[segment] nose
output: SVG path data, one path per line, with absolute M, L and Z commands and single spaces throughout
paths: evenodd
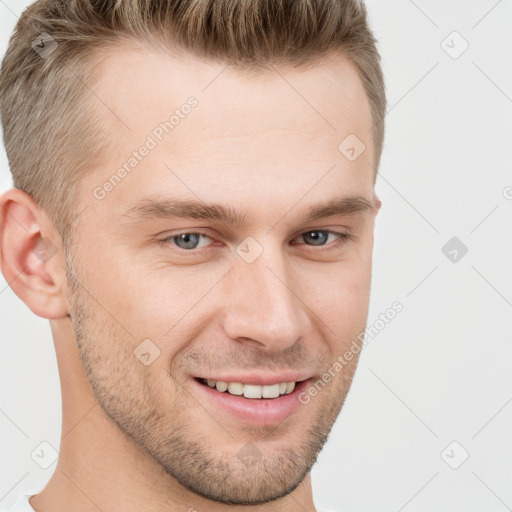
M 286 265 L 285 258 L 280 252 L 272 256 L 267 250 L 251 264 L 241 260 L 235 262 L 235 266 L 224 283 L 226 301 L 223 310 L 223 328 L 228 337 L 246 345 L 251 345 L 272 352 L 282 351 L 291 346 L 308 333 L 311 323 L 297 280 Z

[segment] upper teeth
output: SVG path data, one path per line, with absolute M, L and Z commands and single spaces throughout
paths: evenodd
M 244 384 L 236 382 L 229 382 L 212 380 L 208 379 L 207 382 L 208 386 L 216 388 L 219 392 L 227 392 L 233 395 L 242 395 L 246 398 L 252 398 L 256 399 L 261 398 L 276 398 L 282 395 L 291 393 L 295 387 L 295 382 L 288 382 L 278 383 L 271 385 L 260 385 Z

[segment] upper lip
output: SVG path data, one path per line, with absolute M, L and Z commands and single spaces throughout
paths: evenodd
M 307 379 L 311 377 L 311 374 L 292 372 L 282 372 L 278 374 L 268 374 L 256 372 L 250 372 L 252 373 L 238 374 L 233 374 L 200 376 L 196 376 L 196 378 L 201 379 L 245 384 L 254 385 L 271 385 L 286 382 L 299 382 Z

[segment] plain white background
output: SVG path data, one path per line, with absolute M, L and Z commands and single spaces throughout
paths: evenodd
M 512 371 L 512 154 L 512 2 L 508 0 L 369 0 L 367 4 L 383 60 L 389 100 L 386 143 L 376 190 L 384 203 L 377 222 L 371 307 L 368 321 L 370 325 L 397 300 L 405 309 L 366 346 L 348 399 L 312 474 L 317 506 L 346 511 L 475 511 L 500 512 L 512 508 Z M 34 316 L 0 277 L 0 508 L 8 508 L 20 493 L 40 491 L 50 477 L 55 464 L 43 471 L 32 459 L 30 454 L 43 440 L 59 448 L 61 412 L 60 390 L 53 344 L 48 321 Z M 0 52 L 2 56 L 16 19 L 29 1 L 0 0 Z M 3 148 L 0 157 L 0 191 L 12 186 Z M 455 236 L 457 245 L 442 249 Z M 468 251 L 462 256 L 462 243 Z

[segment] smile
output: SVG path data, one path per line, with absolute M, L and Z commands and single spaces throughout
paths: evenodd
M 305 410 L 298 398 L 299 394 L 310 385 L 314 378 L 311 374 L 288 371 L 280 375 L 259 373 L 223 375 L 215 379 L 213 375 L 205 376 L 195 376 L 191 381 L 192 387 L 199 403 L 208 404 L 213 415 L 217 415 L 223 422 L 230 418 L 245 423 L 263 426 L 280 423 L 290 418 L 295 417 Z
M 277 398 L 280 396 L 290 394 L 295 388 L 296 383 L 294 381 L 290 382 L 283 382 L 270 385 L 265 385 L 245 384 L 238 382 L 233 382 L 219 381 L 208 379 L 200 379 L 201 382 L 215 389 L 221 393 L 227 393 L 231 395 L 240 396 L 250 399 L 270 399 Z

